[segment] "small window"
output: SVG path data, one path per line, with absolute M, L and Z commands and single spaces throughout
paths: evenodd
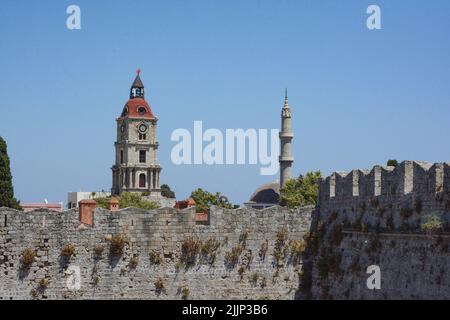
M 145 188 L 146 186 L 146 181 L 145 183 L 146 177 L 147 176 L 143 173 L 139 175 L 139 187 L 141 188 Z
M 142 90 L 139 88 L 132 88 L 131 93 L 131 97 L 133 97 L 134 98 L 143 96 L 143 90 Z
M 146 111 L 147 110 L 143 107 L 139 107 L 138 110 L 139 114 L 141 115 L 145 115 Z
M 120 163 L 123 164 L 124 162 L 124 154 L 123 150 L 120 150 Z
M 140 133 L 139 136 L 139 140 L 146 140 L 146 134 L 144 134 Z
M 140 163 L 145 163 L 146 161 L 146 151 L 144 150 L 140 150 L 139 153 L 139 159 Z

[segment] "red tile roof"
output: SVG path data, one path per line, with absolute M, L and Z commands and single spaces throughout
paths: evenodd
M 80 203 L 83 204 L 96 204 L 96 201 L 92 199 L 87 199 L 79 201 L 79 205 Z
M 49 204 L 43 203 L 23 203 L 22 202 L 21 207 L 25 212 L 28 212 L 39 209 L 48 209 L 60 212 L 64 211 L 63 210 L 62 205 L 58 203 L 47 203 Z
M 127 118 L 125 117 L 131 118 L 152 119 L 156 119 L 156 118 L 153 114 L 149 105 L 144 99 L 140 98 L 133 98 L 128 101 L 125 105 L 122 114 L 119 118 Z M 145 109 L 145 113 L 140 113 L 140 112 L 141 107 Z

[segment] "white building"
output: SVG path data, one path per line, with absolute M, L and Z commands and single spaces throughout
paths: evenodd
M 80 191 L 82 192 L 70 192 L 68 193 L 68 197 L 67 208 L 70 209 L 74 208 L 78 208 L 78 205 L 79 201 L 84 200 L 91 199 L 108 197 L 111 196 L 111 193 L 102 191 L 100 192 L 84 192 Z

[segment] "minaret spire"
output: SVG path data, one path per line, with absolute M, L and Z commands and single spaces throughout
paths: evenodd
M 292 126 L 292 116 L 291 111 L 288 100 L 287 87 L 285 90 L 285 99 L 281 114 L 281 130 L 279 135 L 280 143 L 280 154 L 279 158 L 280 168 L 280 188 L 284 187 L 286 183 L 291 177 L 291 170 L 292 164 L 294 160 L 292 154 L 292 141 L 293 137 Z
M 289 109 L 290 107 L 289 108 L 288 94 L 288 90 L 289 89 L 285 88 L 285 99 L 283 109 Z

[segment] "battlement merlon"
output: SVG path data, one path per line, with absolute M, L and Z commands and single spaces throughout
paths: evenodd
M 335 172 L 331 175 L 321 180 L 319 186 L 319 205 L 323 205 L 328 202 L 345 201 L 371 198 L 380 196 L 395 199 L 411 194 L 422 195 L 426 197 L 433 197 L 440 192 L 450 192 L 450 163 L 441 163 L 431 164 L 426 162 L 416 161 L 404 161 L 396 167 L 382 166 L 374 166 L 371 171 L 357 169 L 350 172 Z

